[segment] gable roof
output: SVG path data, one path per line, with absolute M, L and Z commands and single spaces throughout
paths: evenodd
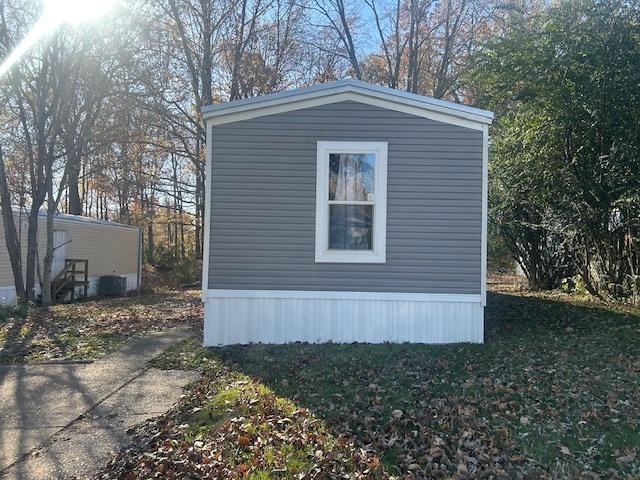
M 205 120 L 215 125 L 234 122 L 263 116 L 344 101 L 355 101 L 456 125 L 479 130 L 491 123 L 494 117 L 492 112 L 468 106 L 371 84 L 357 80 L 347 79 L 250 98 L 220 103 L 203 107 L 202 112 Z

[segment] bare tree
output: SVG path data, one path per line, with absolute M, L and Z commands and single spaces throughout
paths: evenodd
M 383 82 L 393 88 L 402 88 L 409 92 L 428 95 L 438 98 L 446 98 L 456 101 L 464 101 L 464 93 L 460 90 L 459 79 L 470 65 L 471 58 L 491 35 L 496 9 L 492 1 L 482 2 L 478 0 L 397 0 L 392 3 L 384 3 L 380 0 L 364 0 L 373 15 L 379 47 L 364 59 L 365 79 L 376 82 Z
M 155 71 L 145 80 L 151 94 L 151 108 L 160 113 L 169 142 L 166 147 L 173 145 L 179 148 L 173 152 L 191 163 L 195 178 L 195 252 L 197 258 L 202 255 L 205 180 L 204 163 L 204 148 L 206 141 L 206 134 L 201 115 L 201 107 L 213 103 L 212 79 L 214 58 L 217 53 L 223 26 L 228 19 L 234 3 L 211 0 L 168 0 L 167 5 L 149 12 L 157 22 L 154 38 L 148 39 L 149 45 L 155 56 Z
M 231 53 L 230 86 L 229 99 L 233 100 L 241 98 L 240 87 L 243 64 L 246 57 L 246 53 L 252 41 L 254 40 L 257 26 L 261 15 L 265 8 L 265 0 L 255 0 L 251 2 L 248 0 L 239 0 L 239 9 L 232 9 L 232 18 L 231 27 L 233 34 L 233 43 L 230 49 Z
M 35 299 L 35 295 L 38 242 L 38 223 L 39 211 L 47 198 L 48 180 L 47 175 L 51 175 L 56 158 L 57 142 L 60 129 L 60 115 L 58 114 L 61 103 L 60 91 L 57 84 L 59 80 L 56 63 L 60 54 L 58 42 L 53 41 L 42 50 L 42 56 L 23 59 L 23 64 L 15 68 L 11 75 L 14 101 L 17 108 L 19 122 L 23 130 L 26 154 L 28 158 L 31 198 L 31 202 L 28 215 L 26 272 L 26 296 L 31 300 Z M 45 256 L 45 279 L 50 268 L 47 264 Z M 53 243 L 53 232 L 51 232 L 51 243 Z M 43 296 L 48 294 L 43 291 Z
M 378 0 L 364 0 L 365 4 L 370 8 L 375 22 L 375 26 L 383 56 L 385 69 L 384 75 L 387 86 L 398 89 L 401 79 L 404 53 L 409 42 L 409 38 L 404 34 L 401 23 L 402 19 L 402 0 L 396 0 L 393 8 L 381 8 Z M 373 57 L 370 55 L 367 60 L 371 61 L 375 57 L 375 52 Z
M 83 93 L 93 90 L 97 99 L 104 96 L 102 85 L 98 84 L 90 74 L 104 65 L 100 62 L 91 64 L 87 61 L 95 33 L 92 37 L 84 36 L 82 31 L 72 31 L 60 28 L 50 34 L 45 41 L 35 46 L 14 66 L 9 75 L 9 93 L 7 107 L 12 113 L 21 133 L 19 147 L 15 149 L 24 155 L 29 181 L 29 190 L 25 290 L 28 299 L 34 300 L 36 293 L 36 273 L 40 274 L 43 305 L 51 304 L 52 263 L 54 254 L 54 219 L 62 193 L 71 178 L 73 186 L 77 187 L 77 177 L 75 173 L 79 151 L 77 140 L 86 138 L 93 127 L 99 111 Z M 41 6 L 31 2 L 27 8 L 11 10 L 11 16 L 3 14 L 3 22 L 12 30 L 12 34 L 1 38 L 5 52 L 14 47 L 13 40 L 22 37 L 39 16 Z M 39 263 L 38 252 L 43 246 L 38 244 L 39 221 L 41 209 L 46 205 L 46 243 L 43 263 Z
M 220 65 L 218 73 L 227 87 L 229 100 L 249 97 L 279 91 L 289 87 L 304 84 L 311 79 L 314 71 L 313 62 L 313 55 L 305 41 L 307 27 L 304 16 L 304 7 L 298 0 L 258 0 L 247 7 L 243 4 L 239 4 L 229 23 L 228 41 L 224 42 Z
M 320 39 L 330 38 L 334 35 L 341 47 L 334 53 L 348 60 L 353 71 L 353 76 L 357 79 L 361 79 L 362 75 L 359 52 L 357 50 L 354 38 L 354 31 L 355 25 L 359 19 L 354 8 L 349 9 L 343 0 L 312 0 L 308 6 L 309 14 L 309 23 L 321 31 Z M 315 47 L 327 51 L 327 47 L 319 42 L 315 42 Z

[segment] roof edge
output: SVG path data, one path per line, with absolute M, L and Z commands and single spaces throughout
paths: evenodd
M 346 79 L 333 82 L 314 85 L 281 92 L 273 93 L 250 98 L 230 101 L 202 107 L 202 112 L 205 120 L 281 105 L 285 105 L 311 99 L 317 99 L 345 93 L 354 93 L 383 99 L 400 104 L 413 106 L 424 110 L 463 118 L 478 123 L 491 124 L 495 115 L 490 111 L 390 88 L 351 79 Z
M 77 215 L 62 213 L 54 213 L 54 221 L 63 221 L 74 222 L 89 225 L 94 225 L 112 227 L 116 227 L 134 229 L 141 229 L 138 226 L 125 224 L 108 220 L 101 220 L 81 215 Z M 27 215 L 29 214 L 28 210 L 21 210 L 20 207 L 13 207 L 12 209 L 14 215 Z M 47 214 L 46 210 L 42 209 L 38 211 L 38 219 L 46 218 Z

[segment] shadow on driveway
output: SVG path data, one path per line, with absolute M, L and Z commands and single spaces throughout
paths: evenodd
M 107 459 L 113 451 L 128 443 L 127 429 L 143 420 L 163 413 L 179 398 L 183 386 L 197 378 L 197 374 L 190 372 L 162 372 L 148 367 L 147 362 L 170 346 L 192 335 L 190 329 L 177 329 L 172 331 L 147 335 L 113 354 L 92 363 L 74 363 L 0 366 L 0 477 L 20 479 L 37 478 L 62 478 L 93 470 Z

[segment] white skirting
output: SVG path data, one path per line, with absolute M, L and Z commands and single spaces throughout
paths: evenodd
M 341 343 L 362 342 L 369 343 L 398 342 L 428 343 L 483 342 L 484 332 L 484 309 L 480 295 L 445 295 L 356 292 L 317 292 L 208 290 L 203 297 L 205 306 L 204 345 L 209 346 L 255 343 L 268 343 L 279 344 L 299 341 L 314 343 L 330 342 Z
M 0 288 L 0 306 L 9 306 L 17 304 L 17 298 L 15 288 L 14 286 L 5 286 Z
M 17 304 L 17 298 L 14 286 L 5 286 L 0 288 L 0 306 L 11 306 Z M 121 275 L 127 277 L 127 291 L 129 292 L 137 289 L 138 277 L 137 273 L 134 273 Z M 98 294 L 99 277 L 89 277 L 89 285 L 87 291 L 88 296 L 94 296 Z M 77 286 L 76 291 L 79 296 L 82 292 L 82 288 Z M 36 289 L 36 295 L 40 294 L 39 284 Z

